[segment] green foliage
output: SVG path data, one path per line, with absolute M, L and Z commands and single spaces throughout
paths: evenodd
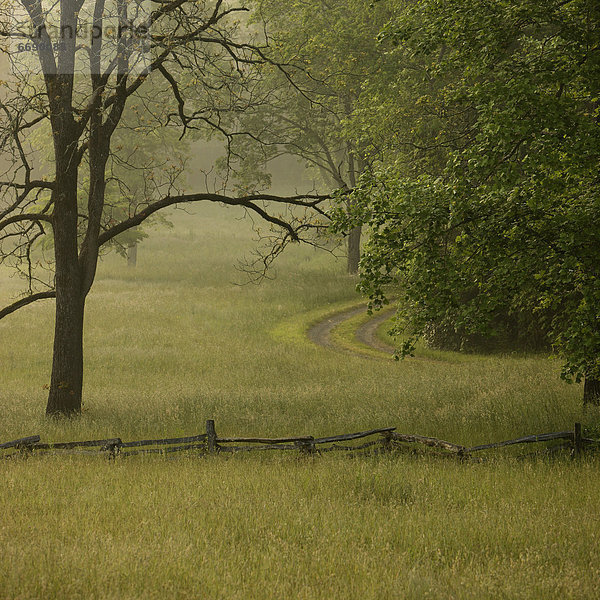
M 398 73 L 419 72 L 401 91 L 399 106 L 408 99 L 421 108 L 421 118 L 410 132 L 411 147 L 390 144 L 377 173 L 363 177 L 352 212 L 339 207 L 334 216 L 337 230 L 367 223 L 373 231 L 362 262 L 361 289 L 379 306 L 389 284 L 400 283 L 403 291 L 399 325 L 420 335 L 431 321 L 444 320 L 467 332 L 494 333 L 494 320 L 499 311 L 529 315 L 545 329 L 564 362 L 563 377 L 600 376 L 600 210 L 598 168 L 600 156 L 599 102 L 600 62 L 600 6 L 586 0 L 567 2 L 461 2 L 450 0 L 424 0 L 388 24 L 380 36 Z M 380 111 L 391 102 L 389 93 L 379 104 L 372 92 L 389 80 L 389 72 L 384 80 L 376 76 L 368 83 L 362 103 L 371 102 Z M 406 120 L 400 118 L 395 132 L 406 132 Z M 413 344 L 407 343 L 403 352 L 409 353 Z M 414 158 L 412 169 L 405 163 Z
M 143 99 L 134 99 L 131 107 L 126 110 L 120 126 L 113 136 L 113 150 L 107 168 L 107 186 L 105 196 L 105 211 L 103 217 L 105 226 L 120 222 L 131 216 L 151 202 L 160 198 L 165 189 L 172 189 L 176 182 L 182 185 L 184 164 L 189 154 L 189 143 L 179 139 L 180 134 L 174 126 L 162 126 L 157 122 L 150 121 L 140 114 L 136 100 L 142 103 Z M 114 250 L 124 256 L 127 248 L 148 237 L 148 229 L 159 226 L 171 227 L 171 221 L 159 210 L 141 226 L 127 230 L 106 245 L 106 250 Z

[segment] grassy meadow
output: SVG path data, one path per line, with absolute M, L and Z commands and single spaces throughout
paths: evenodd
M 348 598 L 367 599 L 597 598 L 600 578 L 600 461 L 592 457 L 518 460 L 498 453 L 484 463 L 461 463 L 430 457 L 403 455 L 350 457 L 326 455 L 312 459 L 261 453 L 245 456 L 138 457 L 114 461 L 92 456 L 42 456 L 0 462 L 0 599 L 178 599 Z M 311 322 L 337 308 L 359 301 L 343 261 L 309 248 L 291 247 L 276 266 L 276 278 L 257 285 L 238 285 L 246 279 L 234 265 L 256 247 L 249 223 L 234 209 L 204 205 L 191 214 L 175 213 L 173 229 L 156 230 L 139 248 L 137 269 L 130 269 L 116 254 L 105 257 L 87 304 L 85 349 L 86 363 L 83 416 L 70 422 L 46 421 L 44 411 L 51 364 L 53 313 L 51 301 L 31 306 L 0 321 L 0 442 L 38 433 L 45 442 L 118 436 L 125 440 L 201 433 L 207 418 L 214 418 L 219 435 L 327 435 L 395 425 L 400 432 L 429 435 L 468 445 L 570 428 L 576 420 L 597 430 L 600 414 L 581 408 L 581 386 L 561 383 L 558 363 L 543 356 L 430 354 L 400 362 L 340 353 L 312 345 L 301 334 Z M 0 270 L 0 302 L 17 293 L 19 283 Z M 349 324 L 336 333 L 353 345 Z

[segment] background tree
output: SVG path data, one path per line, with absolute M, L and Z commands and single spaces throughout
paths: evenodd
M 112 213 L 107 197 L 111 160 L 124 160 L 115 142 L 127 105 L 135 103 L 142 119 L 181 127 L 183 132 L 213 130 L 230 138 L 243 132 L 226 132 L 221 125 L 222 117 L 266 100 L 254 94 L 258 77 L 254 66 L 267 60 L 260 39 L 251 39 L 239 21 L 248 13 L 242 5 L 182 0 L 152 3 L 147 12 L 144 5 L 121 0 L 86 3 L 82 0 L 62 0 L 53 4 L 35 0 L 22 0 L 22 21 L 15 27 L 13 3 L 2 16 L 2 34 L 8 38 L 17 37 L 34 51 L 33 61 L 38 71 L 21 70 L 18 55 L 12 55 L 14 75 L 4 84 L 1 102 L 0 140 L 6 166 L 0 186 L 0 255 L 3 263 L 27 265 L 28 293 L 0 312 L 1 318 L 39 299 L 56 298 L 55 334 L 52 373 L 47 409 L 48 414 L 74 414 L 81 410 L 83 374 L 83 320 L 86 298 L 93 284 L 100 250 L 118 236 L 138 226 L 160 210 L 183 203 L 205 200 L 243 207 L 264 219 L 280 232 L 280 244 L 297 239 L 314 226 L 306 216 L 282 213 L 276 206 L 319 212 L 320 196 L 273 197 L 266 194 L 230 195 L 226 189 L 184 193 L 178 184 L 179 170 L 150 180 L 153 192 L 128 215 Z M 51 178 L 38 177 L 36 149 L 27 135 L 46 121 L 51 127 L 54 169 Z M 54 278 L 45 289 L 38 289 L 42 282 L 36 275 L 38 264 L 32 257 L 33 246 L 46 236 L 52 236 Z M 77 35 L 87 16 L 88 31 L 104 33 L 84 39 Z M 116 25 L 117 36 L 109 37 L 107 24 Z M 166 98 L 173 98 L 177 109 L 171 113 Z
M 256 0 L 255 5 L 258 22 L 268 24 L 268 55 L 272 62 L 263 64 L 263 88 L 270 101 L 240 115 L 242 129 L 260 131 L 260 144 L 256 146 L 251 138 L 240 138 L 236 153 L 241 158 L 238 162 L 244 185 L 268 185 L 268 164 L 281 155 L 295 156 L 316 173 L 325 189 L 340 188 L 348 190 L 354 188 L 359 176 L 368 167 L 368 157 L 362 144 L 347 134 L 346 126 L 354 111 L 365 78 L 378 68 L 382 51 L 376 43 L 376 35 L 388 18 L 390 6 L 386 3 L 373 4 L 365 0 L 328 3 L 319 0 L 280 2 L 273 0 Z M 361 229 L 359 224 L 347 233 L 348 273 L 357 273 L 360 256 Z M 292 63 L 302 67 L 285 73 L 272 64 Z M 260 172 L 257 165 L 264 165 Z
M 361 286 L 377 305 L 384 301 L 388 283 L 398 282 L 403 292 L 396 332 L 408 331 L 411 335 L 402 351 L 411 352 L 415 337 L 425 332 L 429 322 L 443 320 L 467 332 L 493 334 L 498 313 L 528 314 L 537 320 L 564 361 L 563 377 L 569 380 L 586 377 L 585 398 L 598 402 L 600 369 L 600 287 L 598 266 L 600 257 L 599 148 L 600 8 L 589 0 L 505 3 L 472 2 L 465 4 L 448 0 L 423 0 L 387 25 L 381 34 L 400 75 L 410 70 L 423 72 L 422 84 L 405 88 L 399 93 L 417 106 L 436 109 L 435 129 L 418 127 L 406 134 L 406 120 L 393 129 L 401 139 L 398 150 L 383 157 L 375 177 L 363 179 L 362 189 L 355 194 L 355 210 L 338 212 L 338 226 L 346 229 L 358 223 L 370 225 L 372 233 L 363 262 Z M 402 137 L 419 151 L 436 158 L 431 170 L 422 162 L 414 172 L 406 167 L 408 151 L 401 151 Z M 376 76 L 369 83 L 363 105 L 371 101 L 376 111 L 385 111 L 390 94 L 380 104 L 373 91 L 382 87 Z

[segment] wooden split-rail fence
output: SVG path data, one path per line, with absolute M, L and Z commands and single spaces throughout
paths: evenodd
M 572 456 L 579 456 L 587 449 L 597 449 L 600 445 L 600 440 L 583 437 L 581 423 L 575 423 L 574 430 L 526 436 L 510 440 L 478 445 L 469 447 L 427 436 L 397 433 L 395 426 L 345 434 L 316 438 L 312 436 L 305 436 L 274 438 L 250 437 L 217 437 L 214 420 L 207 420 L 205 433 L 186 437 L 143 440 L 124 442 L 119 438 L 85 441 L 41 443 L 40 436 L 31 436 L 0 444 L 0 451 L 6 451 L 2 457 L 27 456 L 40 452 L 87 454 L 102 453 L 112 458 L 154 453 L 163 454 L 186 451 L 192 451 L 202 454 L 233 453 L 264 450 L 297 451 L 308 456 L 336 450 L 347 451 L 379 452 L 410 448 L 414 449 L 416 445 L 431 448 L 444 455 L 467 459 L 483 451 L 522 444 L 560 442 L 551 446 L 547 446 L 541 451 L 569 450 Z M 374 438 L 366 442 L 364 438 Z

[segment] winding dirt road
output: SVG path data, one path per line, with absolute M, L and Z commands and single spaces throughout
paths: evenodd
M 317 323 L 310 328 L 307 333 L 309 339 L 316 344 L 334 350 L 364 357 L 368 356 L 372 358 L 374 357 L 366 354 L 358 350 L 354 351 L 348 348 L 336 344 L 331 335 L 332 331 L 343 322 L 358 316 L 365 314 L 366 308 L 363 306 L 344 311 Z M 378 314 L 365 323 L 358 327 L 355 333 L 356 339 L 363 344 L 373 349 L 386 354 L 391 355 L 395 349 L 392 346 L 385 343 L 376 336 L 376 331 L 380 324 L 392 315 L 393 310 L 389 309 Z

